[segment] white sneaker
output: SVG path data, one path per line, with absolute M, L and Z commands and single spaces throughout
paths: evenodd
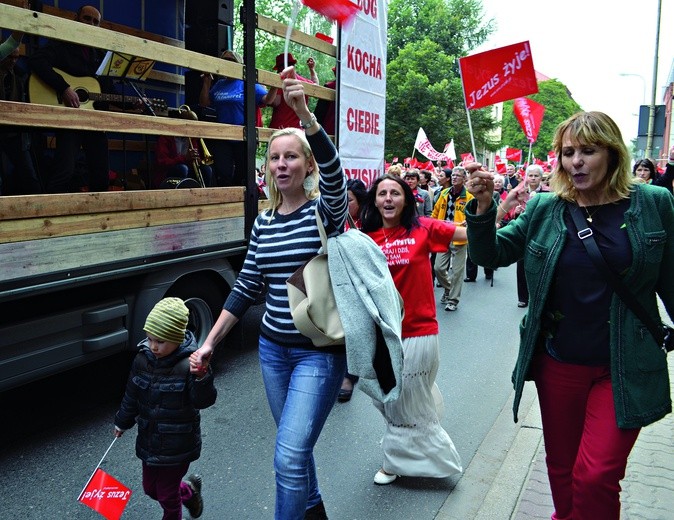
M 381 469 L 374 475 L 374 483 L 380 485 L 386 485 L 390 484 L 395 481 L 398 475 L 385 473 L 383 469 Z
M 456 311 L 458 306 L 458 304 L 457 303 L 453 301 L 449 301 L 445 307 L 445 311 Z

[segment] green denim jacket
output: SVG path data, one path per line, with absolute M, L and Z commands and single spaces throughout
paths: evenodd
M 492 268 L 507 266 L 523 258 L 529 294 L 529 308 L 520 325 L 520 348 L 512 379 L 515 390 L 513 410 L 515 422 L 525 380 L 530 379 L 529 370 L 539 342 L 541 318 L 561 252 L 565 244 L 567 231 L 563 217 L 565 202 L 552 193 L 541 193 L 528 202 L 526 210 L 519 218 L 497 231 L 495 227 L 496 205 L 482 215 L 475 215 L 477 200 L 470 201 L 465 209 L 470 257 L 476 264 Z M 644 426 L 660 419 L 672 410 L 666 353 L 658 346 L 648 330 L 614 293 L 610 310 L 610 340 L 611 372 L 617 421 L 619 428 L 632 428 Z M 665 189 L 644 184 L 636 186 L 630 196 L 630 206 L 625 215 L 625 223 L 632 250 L 632 265 L 623 279 L 652 317 L 658 317 L 657 293 L 662 300 L 669 317 L 674 316 L 674 197 Z

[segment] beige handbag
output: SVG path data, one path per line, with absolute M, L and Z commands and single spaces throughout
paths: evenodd
M 319 253 L 295 271 L 286 281 L 290 308 L 294 324 L 300 333 L 309 338 L 316 347 L 322 347 L 345 344 L 344 332 L 338 311 L 333 291 L 328 267 L 327 240 L 325 229 L 316 205 L 315 213 L 322 246 Z

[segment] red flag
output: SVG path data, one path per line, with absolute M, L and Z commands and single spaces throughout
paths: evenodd
M 396 156 L 397 157 L 393 157 L 392 162 L 393 163 L 397 163 L 398 161 L 398 157 Z
M 337 22 L 342 25 L 349 22 L 359 9 L 358 5 L 353 3 L 349 0 L 302 0 L 303 4 L 319 13 L 329 19 Z
M 425 170 L 434 171 L 434 165 L 432 161 L 430 160 L 420 165 L 420 169 Z
M 518 163 L 522 161 L 522 150 L 520 149 L 508 148 L 506 150 L 506 159 L 509 161 L 517 162 Z
M 403 162 L 403 163 L 405 166 L 409 166 L 411 164 L 412 158 L 410 157 L 406 157 Z
M 475 160 L 472 154 L 470 153 L 463 153 L 465 154 L 460 154 L 462 161 L 463 164 L 466 164 L 471 162 L 475 162 Z
M 85 505 L 96 511 L 109 520 L 119 520 L 132 493 L 128 488 L 114 478 L 98 468 L 82 492 L 78 500 Z
M 529 42 L 525 41 L 459 59 L 465 101 L 467 109 L 477 109 L 504 101 L 539 92 Z
M 496 169 L 497 173 L 505 173 L 507 172 L 506 168 L 506 164 L 502 162 L 497 162 L 496 165 Z
M 530 99 L 524 97 L 515 99 L 513 106 L 513 111 L 523 130 L 529 142 L 532 143 L 536 141 L 545 110 L 544 106 Z

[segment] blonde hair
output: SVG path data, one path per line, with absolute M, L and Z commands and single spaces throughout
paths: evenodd
M 400 177 L 402 176 L 402 166 L 398 163 L 394 164 L 392 164 L 388 169 L 386 173 L 393 175 L 396 175 Z
M 319 194 L 318 181 L 319 183 L 319 168 L 306 137 L 305 133 L 299 129 L 295 128 L 286 128 L 277 130 L 273 133 L 268 142 L 267 151 L 265 162 L 265 182 L 268 188 L 270 205 L 269 216 L 268 221 L 272 219 L 276 209 L 283 202 L 282 195 L 277 189 L 276 184 L 269 167 L 269 151 L 274 140 L 279 137 L 291 135 L 296 137 L 300 143 L 305 157 L 312 168 L 311 172 L 307 174 L 305 178 L 312 178 L 311 185 L 313 189 L 307 190 L 305 187 L 305 195 L 310 200 L 317 198 Z
M 596 145 L 608 148 L 608 169 L 605 181 L 605 188 L 609 198 L 627 198 L 635 182 L 630 166 L 631 158 L 617 125 L 609 116 L 601 112 L 593 111 L 576 113 L 565 121 L 558 125 L 553 140 L 553 148 L 557 156 L 557 162 L 549 177 L 549 182 L 551 190 L 564 200 L 574 201 L 577 195 L 577 191 L 571 179 L 570 173 L 564 170 L 562 163 L 562 141 L 566 133 L 574 145 Z

